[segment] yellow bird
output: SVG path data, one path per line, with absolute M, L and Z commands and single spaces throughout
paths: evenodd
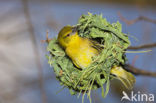
M 61 47 L 64 48 L 64 49 L 66 53 L 77 67 L 83 69 L 90 65 L 92 62 L 92 57 L 97 56 L 100 52 L 99 50 L 94 47 L 96 47 L 95 42 L 87 38 L 84 38 L 79 36 L 77 31 L 74 27 L 70 26 L 66 26 L 62 28 L 58 35 L 58 41 Z M 114 66 L 111 70 L 111 74 L 115 75 L 128 89 L 132 89 L 133 85 L 135 82 L 135 77 L 129 72 L 125 71 L 122 67 L 118 66 Z

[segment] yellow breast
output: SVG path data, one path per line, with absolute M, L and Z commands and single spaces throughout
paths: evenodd
M 97 50 L 91 46 L 91 42 L 88 40 L 90 39 L 82 38 L 78 41 L 80 42 L 76 42 L 71 45 L 70 45 L 66 48 L 66 52 L 68 56 L 72 59 L 73 63 L 78 67 L 84 69 L 82 68 L 86 68 L 91 62 L 92 64 L 92 57 L 98 55 L 98 50 Z

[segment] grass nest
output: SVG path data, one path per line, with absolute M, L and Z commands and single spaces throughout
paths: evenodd
M 49 55 L 47 55 L 48 61 L 48 62 L 53 68 L 57 78 L 62 86 L 69 88 L 71 94 L 73 95 L 79 93 L 84 95 L 87 94 L 91 102 L 91 100 L 90 96 L 91 90 L 96 90 L 97 88 L 101 88 L 102 90 L 102 96 L 104 97 L 108 94 L 110 84 L 110 80 L 114 78 L 116 76 L 111 75 L 110 72 L 111 68 L 116 65 L 118 66 L 120 65 L 124 65 L 126 60 L 125 51 L 130 44 L 130 42 L 127 35 L 123 33 L 122 32 L 122 28 L 120 23 L 118 22 L 110 24 L 106 19 L 101 16 L 103 15 L 94 15 L 90 13 L 87 14 L 89 15 L 82 15 L 79 20 L 77 25 L 74 25 L 78 27 L 78 32 L 81 37 L 85 37 L 97 41 L 102 48 L 103 48 L 100 54 L 95 58 L 93 58 L 94 60 L 95 61 L 86 68 L 82 70 L 78 69 L 73 63 L 70 58 L 66 55 L 65 51 L 60 47 L 56 38 L 53 38 L 49 43 L 47 47 L 47 51 L 50 51 Z

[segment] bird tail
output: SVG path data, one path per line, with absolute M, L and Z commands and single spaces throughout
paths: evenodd
M 125 70 L 120 66 L 114 66 L 111 70 L 111 74 L 115 75 L 117 78 L 118 79 L 122 82 L 127 89 L 132 89 L 134 84 L 136 80 L 134 76 L 129 72 L 128 72 Z

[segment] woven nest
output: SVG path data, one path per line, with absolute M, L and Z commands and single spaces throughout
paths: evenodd
M 56 75 L 56 77 L 60 82 L 60 84 L 68 88 L 69 88 L 71 94 L 81 93 L 86 94 L 86 92 L 90 98 L 90 93 L 93 89 L 95 90 L 100 87 L 102 88 L 102 95 L 104 98 L 107 94 L 109 89 L 110 80 L 114 78 L 114 76 L 110 74 L 110 72 L 111 68 L 115 65 L 124 65 L 126 60 L 125 51 L 129 45 L 130 43 L 127 35 L 123 33 L 122 32 L 122 28 L 120 23 L 119 22 L 110 24 L 105 18 L 102 18 L 102 15 L 93 15 L 90 13 L 87 15 L 82 15 L 79 20 L 77 25 L 76 25 L 78 28 L 78 32 L 81 37 L 84 37 L 96 40 L 103 49 L 102 50 L 98 57 L 94 58 L 94 62 L 89 66 L 86 68 L 82 70 L 78 69 L 73 63 L 70 58 L 66 55 L 65 51 L 60 47 L 56 38 L 50 41 L 49 45 L 48 45 L 47 49 L 50 53 L 47 57 L 49 61 L 48 62 L 53 68 Z M 105 88 L 105 93 L 104 91 Z

